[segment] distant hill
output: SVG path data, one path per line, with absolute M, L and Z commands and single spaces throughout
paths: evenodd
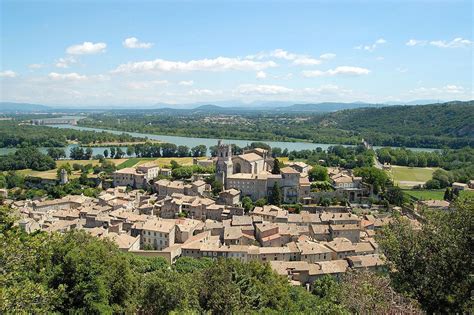
M 320 126 L 328 126 L 361 133 L 371 143 L 378 143 L 382 145 L 390 145 L 397 142 L 399 137 L 414 142 L 409 146 L 417 146 L 430 147 L 430 141 L 443 138 L 464 145 L 474 146 L 474 101 L 463 102 L 455 101 L 439 104 L 408 106 L 390 106 L 379 108 L 366 108 L 343 110 L 323 115 L 314 119 Z
M 34 104 L 24 103 L 4 102 L 0 102 L 0 113 L 4 113 L 25 112 L 48 112 L 52 110 L 52 108 L 44 105 Z

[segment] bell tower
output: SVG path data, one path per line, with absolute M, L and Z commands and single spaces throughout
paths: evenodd
M 216 180 L 222 184 L 224 189 L 226 185 L 226 180 L 227 176 L 232 174 L 233 170 L 232 157 L 232 149 L 230 144 L 224 144 L 219 139 L 217 147 L 217 153 L 216 176 Z

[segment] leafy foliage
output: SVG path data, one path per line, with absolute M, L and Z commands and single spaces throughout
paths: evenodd
M 56 165 L 55 161 L 49 156 L 40 152 L 35 148 L 30 147 L 26 148 L 22 148 L 18 150 L 14 153 L 3 157 L 0 160 L 0 171 L 19 170 L 28 168 L 39 171 L 43 171 L 47 170 L 54 169 Z
M 425 212 L 426 220 L 420 231 L 412 229 L 408 222 L 401 218 L 397 218 L 394 222 L 384 229 L 379 238 L 379 243 L 386 255 L 391 268 L 390 276 L 396 290 L 415 298 L 428 313 L 466 313 L 473 309 L 471 294 L 474 283 L 471 276 L 473 269 L 472 253 L 474 217 L 474 197 L 457 199 L 455 210 L 448 212 L 439 211 Z
M 40 147 L 63 147 L 67 145 L 68 141 L 76 141 L 82 144 L 88 144 L 110 142 L 128 142 L 142 140 L 142 138 L 137 138 L 124 133 L 119 135 L 107 132 L 102 132 L 88 131 L 69 129 L 61 129 L 45 126 L 37 126 L 21 124 L 15 120 L 10 121 L 0 121 L 0 147 L 27 147 L 31 146 Z

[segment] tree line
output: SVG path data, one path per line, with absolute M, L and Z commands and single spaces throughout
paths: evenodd
M 112 142 L 126 142 L 143 141 L 143 138 L 134 137 L 126 133 L 118 134 L 103 131 L 101 132 L 89 131 L 61 128 L 57 128 L 45 126 L 37 126 L 21 124 L 16 120 L 10 121 L 0 121 L 0 148 L 11 148 L 35 146 L 36 147 L 65 147 L 70 141 L 78 142 L 82 144 L 88 144 Z

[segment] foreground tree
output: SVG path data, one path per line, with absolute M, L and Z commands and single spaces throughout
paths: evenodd
M 474 228 L 474 197 L 463 199 L 461 198 L 457 200 L 453 211 L 425 211 L 426 221 L 423 225 L 421 230 L 413 230 L 409 223 L 402 218 L 398 218 L 384 229 L 379 238 L 379 242 L 388 259 L 391 279 L 396 290 L 417 299 L 424 310 L 430 313 L 469 313 L 474 307 L 471 293 L 474 285 L 472 251 Z
M 338 292 L 340 301 L 345 307 L 350 312 L 354 314 L 421 314 L 421 310 L 416 302 L 397 293 L 392 289 L 389 277 L 379 275 L 373 272 L 365 271 L 353 271 L 345 274 L 339 287 Z

